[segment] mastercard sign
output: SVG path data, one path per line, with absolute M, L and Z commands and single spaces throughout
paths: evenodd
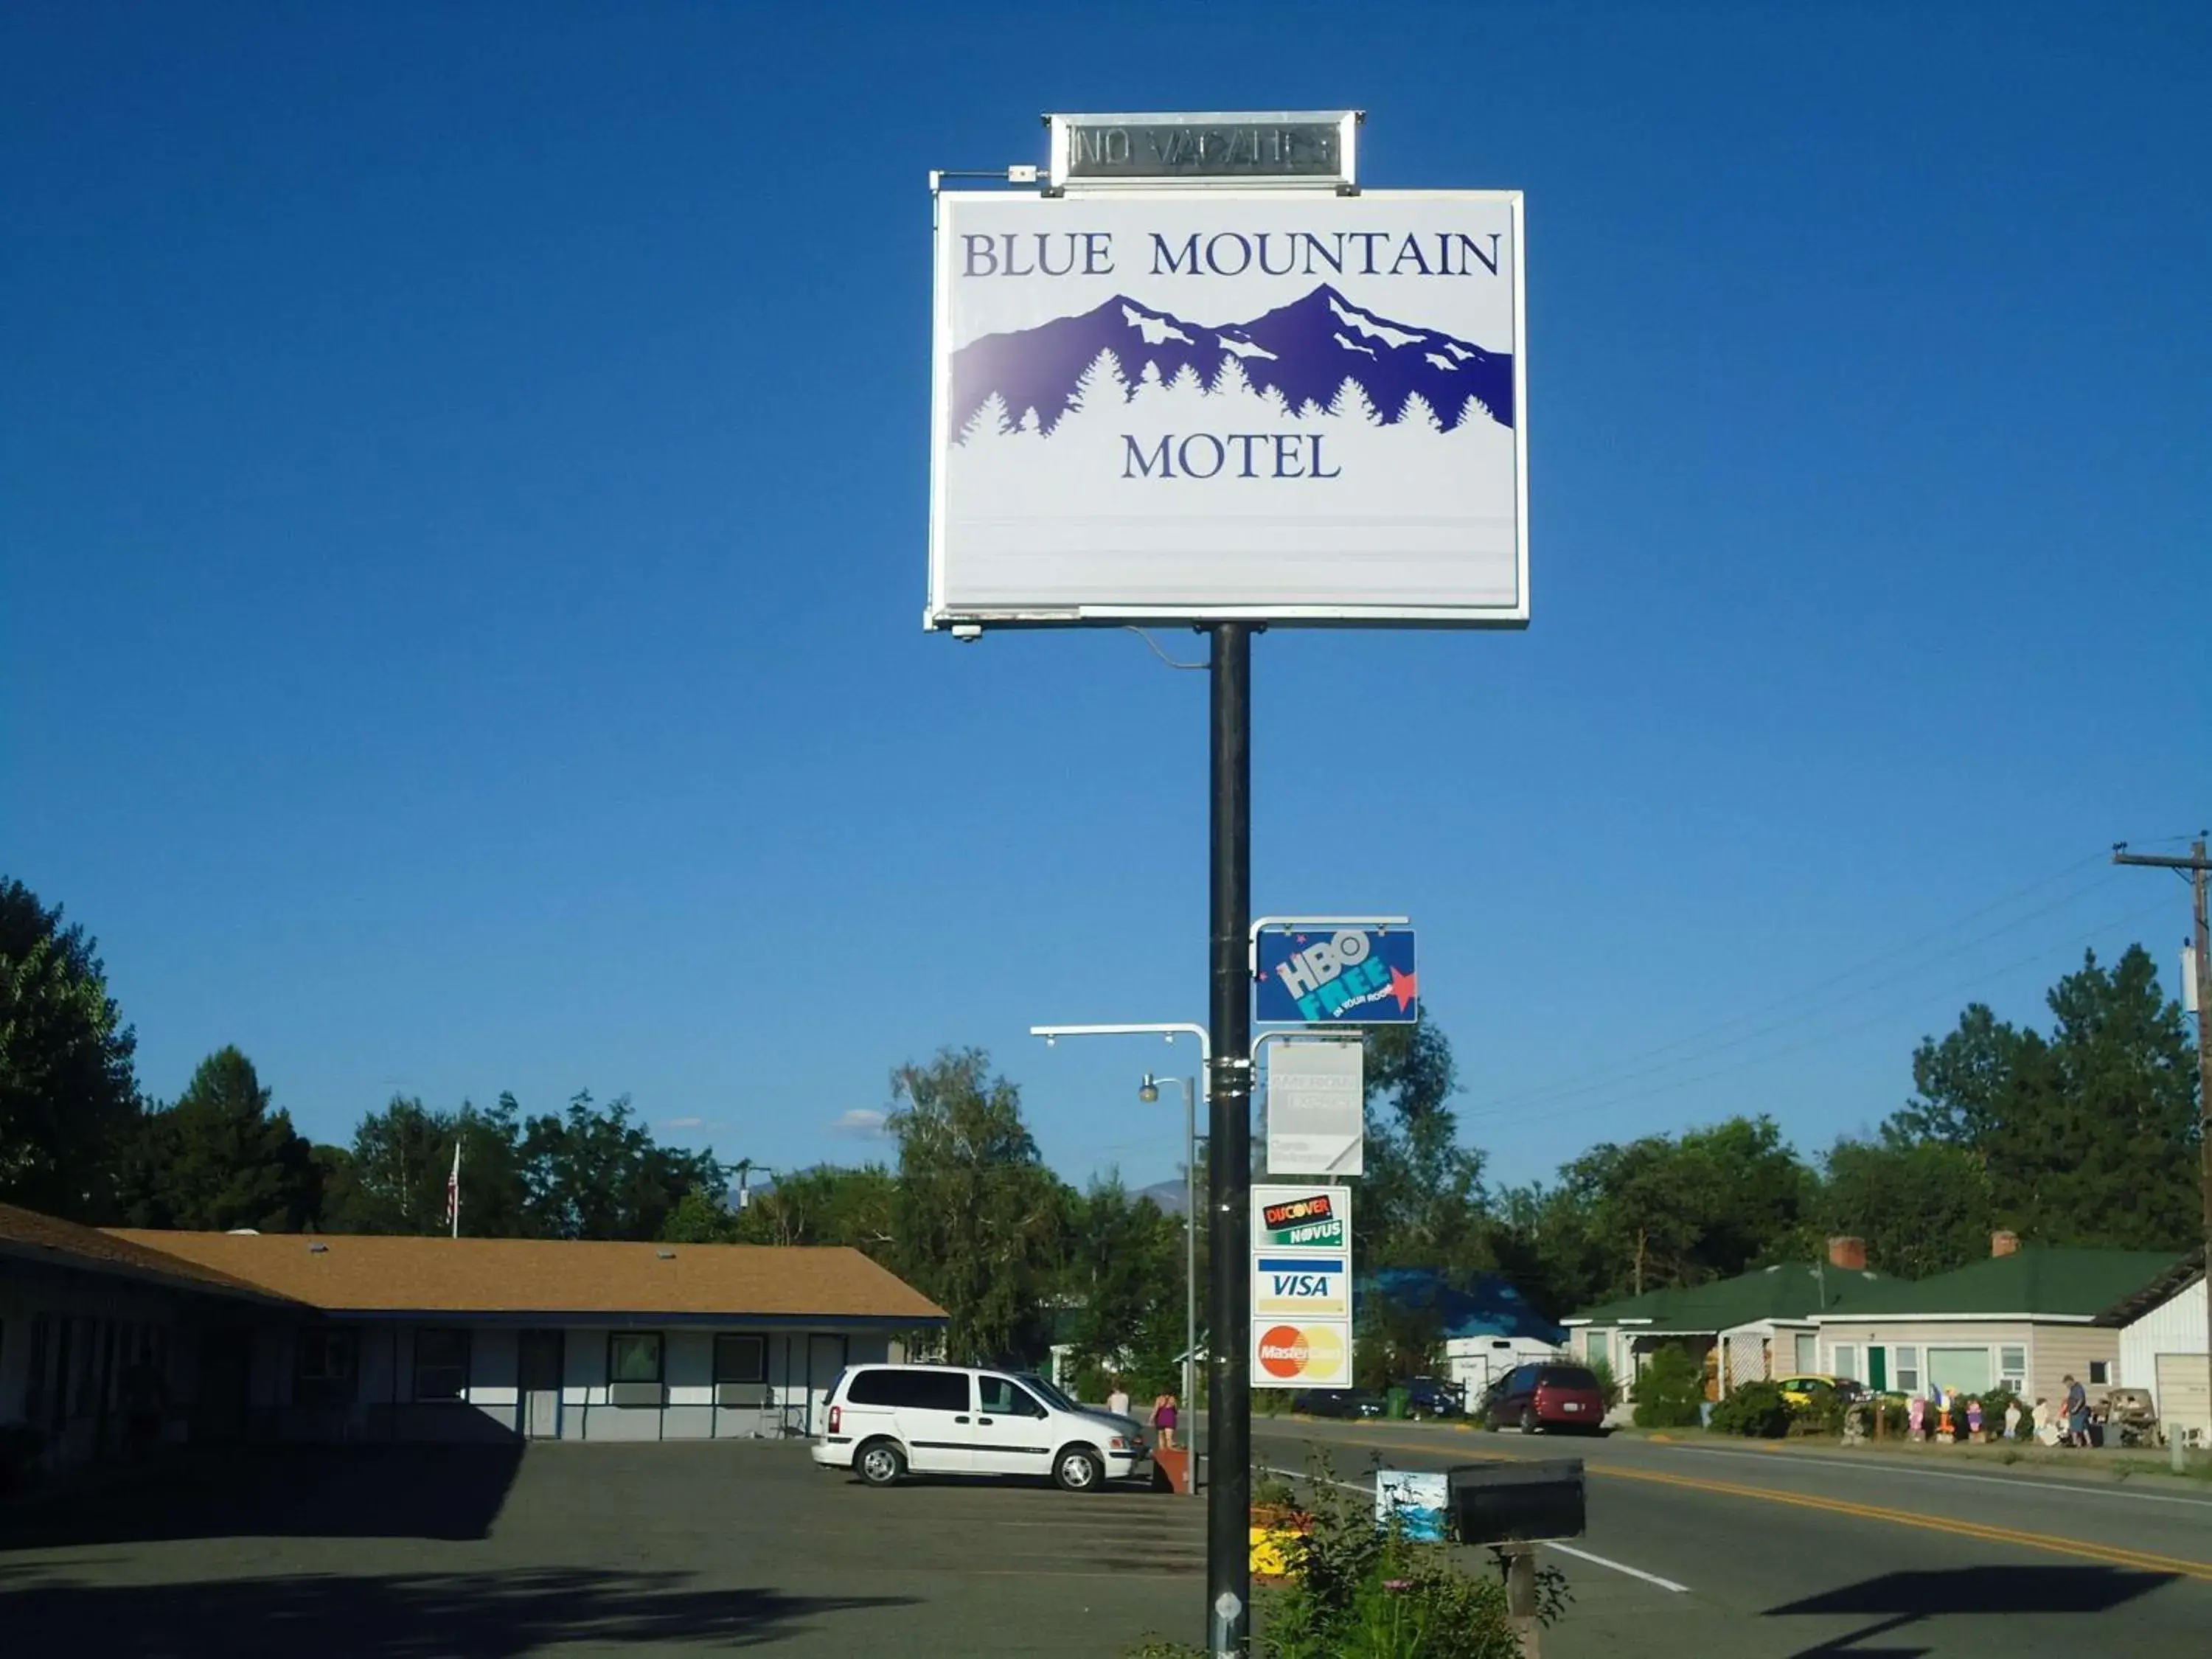
M 1313 1320 L 1293 1322 L 1255 1322 L 1252 1379 L 1255 1386 L 1334 1389 L 1351 1386 L 1352 1341 L 1348 1321 Z

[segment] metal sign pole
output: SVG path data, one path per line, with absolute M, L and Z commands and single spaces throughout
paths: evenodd
M 1250 1190 L 1251 986 L 1245 959 L 1250 905 L 1250 624 L 1222 622 L 1211 626 L 1211 1017 L 1213 1056 L 1207 1072 L 1210 1130 L 1209 1206 L 1212 1224 L 1209 1294 L 1207 1551 L 1208 1650 L 1218 1659 L 1245 1659 L 1249 1633 L 1250 1286 L 1248 1267 Z

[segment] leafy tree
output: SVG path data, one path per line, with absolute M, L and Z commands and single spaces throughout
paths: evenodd
M 366 1115 L 356 1127 L 351 1149 L 317 1148 L 326 1169 L 324 1226 L 332 1231 L 426 1235 L 447 1231 L 447 1188 L 457 1142 L 461 1150 L 461 1224 L 463 1232 L 476 1237 L 530 1237 L 538 1233 L 521 1170 L 520 1109 L 512 1095 L 506 1094 L 487 1112 L 465 1102 L 456 1113 L 427 1108 L 419 1098 L 395 1095 L 382 1110 Z
M 536 1236 L 591 1239 L 648 1239 L 656 1238 L 686 1193 L 701 1187 L 719 1194 L 726 1182 L 711 1152 L 694 1153 L 656 1145 L 647 1127 L 635 1121 L 627 1096 L 597 1109 L 588 1091 L 574 1096 L 565 1113 L 530 1118 L 523 1123 L 520 1154 L 525 1224 Z
M 1354 1380 L 1358 1386 L 1379 1392 L 1415 1376 L 1435 1375 L 1440 1370 L 1444 1336 L 1442 1316 L 1434 1306 L 1415 1306 L 1378 1292 L 1363 1295 L 1354 1345 Z
M 1702 1375 L 1698 1360 L 1679 1344 L 1668 1343 L 1655 1350 L 1635 1381 L 1633 1420 L 1638 1427 L 1664 1428 L 1688 1426 L 1699 1423 L 1704 1395 Z
M 1070 1202 L 1062 1295 L 1072 1314 L 1065 1335 L 1079 1363 L 1092 1361 L 1103 1371 L 1121 1374 L 1135 1395 L 1180 1387 L 1180 1366 L 1185 1329 L 1185 1266 L 1183 1227 L 1180 1218 L 1166 1215 L 1151 1198 L 1132 1198 L 1117 1175 L 1109 1175 Z
M 1968 1006 L 1952 1034 L 1923 1042 L 1914 1056 L 1915 1097 L 1883 1127 L 1886 1142 L 1904 1148 L 1929 1143 L 1961 1152 L 1985 1173 L 1991 1216 L 2031 1238 L 2053 1243 L 2121 1248 L 2180 1248 L 2193 1240 L 2200 1220 L 2196 1067 L 2180 1010 L 2160 992 L 2155 964 L 2140 945 L 2131 945 L 2109 969 L 2087 952 L 2081 969 L 2062 979 L 2046 998 L 2056 1023 L 2049 1036 L 2014 1029 L 1979 1004 Z
M 1425 1024 L 1370 1028 L 1365 1035 L 1365 1085 L 1369 1105 L 1364 1168 L 1353 1209 L 1358 1259 L 1363 1267 L 1425 1266 L 1462 1271 L 1492 1266 L 1480 1152 L 1460 1143 L 1456 1115 L 1446 1103 L 1458 1085 L 1449 1041 L 1438 1027 Z
M 1042 1164 L 1020 1113 L 1018 1089 L 990 1073 L 982 1050 L 945 1050 L 927 1066 L 907 1065 L 893 1075 L 894 1107 L 886 1125 L 899 1146 L 899 1180 L 895 1212 L 896 1260 L 902 1273 L 947 1311 L 946 1354 L 957 1363 L 984 1363 L 1036 1355 L 1045 1345 L 1043 1310 L 1060 1256 L 1066 1219 L 1066 1189 Z
M 1866 1242 L 1869 1266 L 1882 1273 L 1917 1279 L 1965 1265 L 1984 1255 L 1995 1218 L 1989 1171 L 1969 1149 L 1936 1140 L 1913 1141 L 1888 1137 L 1873 1141 L 1840 1140 L 1827 1156 L 1820 1205 L 1824 1232 L 1859 1237 Z
M 888 1264 L 896 1254 L 896 1178 L 884 1165 L 872 1164 L 851 1169 L 823 1164 L 779 1176 L 772 1188 L 755 1191 L 747 1207 L 733 1215 L 733 1237 L 740 1242 L 784 1244 L 847 1244 Z
M 193 1230 L 301 1231 L 314 1223 L 320 1213 L 320 1172 L 308 1142 L 296 1133 L 286 1111 L 270 1109 L 270 1091 L 262 1085 L 250 1059 L 233 1045 L 205 1058 L 174 1105 L 145 1113 L 140 1125 L 137 1153 L 126 1175 L 123 1208 L 131 1224 Z
M 138 1098 L 133 1068 L 135 1037 L 109 993 L 95 942 L 77 925 L 64 926 L 62 907 L 46 908 L 19 881 L 0 878 L 0 1199 L 64 1217 L 98 1221 L 108 1213 L 114 1167 L 137 1115 Z
M 703 1188 L 694 1188 L 685 1192 L 664 1221 L 659 1237 L 664 1242 L 677 1243 L 722 1243 L 736 1242 L 736 1213 L 728 1208 L 718 1196 Z
M 1816 1182 L 1769 1118 L 1733 1119 L 1679 1137 L 1650 1136 L 1625 1146 L 1602 1144 L 1563 1168 L 1561 1190 L 1549 1203 L 1565 1243 L 1578 1254 L 1586 1296 L 1636 1295 L 1659 1286 L 1691 1285 L 1739 1274 L 1764 1259 L 1810 1250 L 1808 1217 Z

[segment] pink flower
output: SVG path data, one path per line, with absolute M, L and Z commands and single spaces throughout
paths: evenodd
M 1401 1592 L 1412 1588 L 1413 1580 L 1402 1578 L 1385 1580 L 1382 1586 L 1385 1590 L 1395 1593 Z

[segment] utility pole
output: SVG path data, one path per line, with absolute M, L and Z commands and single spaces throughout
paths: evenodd
M 2201 1166 L 2207 1285 L 2208 1382 L 2212 1382 L 2212 903 L 2208 903 L 2208 877 L 2212 875 L 2212 858 L 2208 858 L 2207 839 L 2200 833 L 2188 857 L 2130 854 L 2124 842 L 2114 846 L 2113 863 L 2166 868 L 2188 875 L 2193 896 L 2195 985 L 2198 1047 Z
M 1210 860 L 1211 1055 L 1207 1078 L 1210 1139 L 1209 1386 L 1206 1413 L 1208 1650 L 1214 1659 L 1245 1659 L 1249 1638 L 1250 1228 L 1251 983 L 1247 957 L 1250 918 L 1250 724 L 1252 624 L 1218 622 L 1211 626 Z

